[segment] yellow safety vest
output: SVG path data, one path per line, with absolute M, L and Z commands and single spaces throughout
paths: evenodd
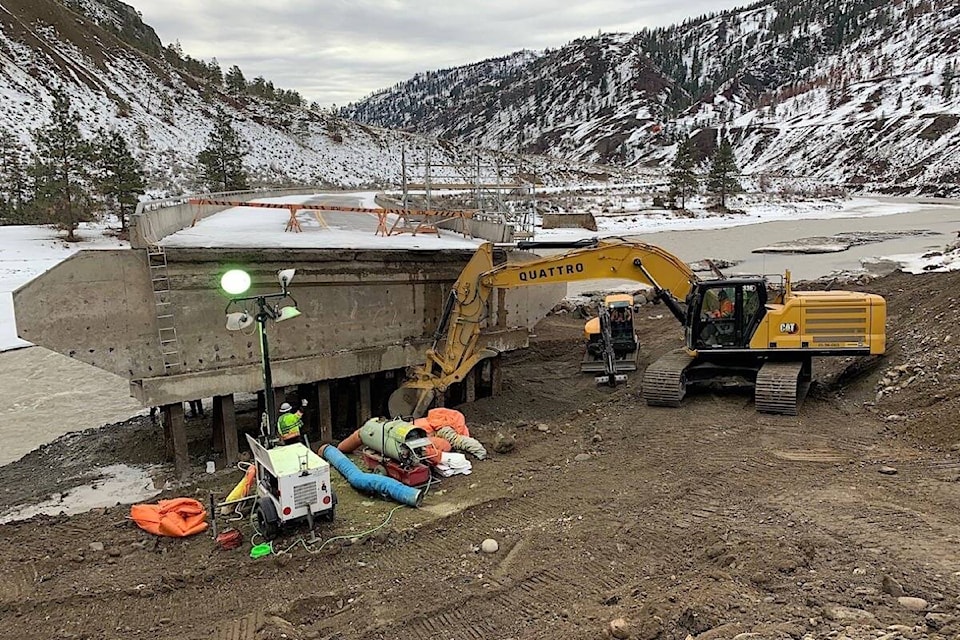
M 280 415 L 278 419 L 278 428 L 281 439 L 284 440 L 300 436 L 300 429 L 303 425 L 302 418 L 295 413 L 289 412 Z

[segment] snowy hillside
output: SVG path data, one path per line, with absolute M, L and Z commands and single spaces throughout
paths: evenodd
M 196 154 L 206 145 L 216 107 L 224 107 L 235 119 L 235 126 L 251 149 L 245 163 L 254 184 L 267 185 L 297 183 L 349 187 L 400 183 L 402 148 L 411 162 L 422 161 L 430 145 L 433 162 L 451 162 L 473 151 L 457 143 L 435 144 L 417 136 L 365 126 L 299 106 L 237 94 L 173 67 L 162 58 L 147 53 L 160 45 L 152 29 L 140 22 L 134 9 L 115 0 L 51 0 L 0 0 L 0 129 L 13 133 L 28 150 L 32 147 L 31 131 L 47 122 L 52 106 L 51 89 L 62 88 L 81 117 L 82 132 L 90 137 L 99 129 L 120 131 L 147 168 L 150 189 L 160 193 L 178 193 L 195 188 Z M 532 159 L 544 178 L 566 170 L 561 163 Z
M 468 67 L 470 74 L 459 74 L 462 68 L 438 72 L 427 76 L 431 81 L 424 83 L 422 74 L 409 81 L 342 110 L 345 116 L 381 126 L 404 126 L 450 139 L 490 148 L 516 149 L 519 144 L 525 151 L 592 162 L 623 163 L 632 141 L 644 136 L 648 128 L 662 120 L 672 83 L 655 69 L 650 60 L 639 51 L 637 38 L 621 34 L 580 39 L 557 50 L 506 58 L 511 64 L 489 61 Z M 434 104 L 432 110 L 410 109 L 407 105 Z
M 960 156 L 955 151 L 960 142 L 960 80 L 953 77 L 960 65 L 960 4 L 944 0 L 908 0 L 893 3 L 872 1 L 868 2 L 823 2 L 825 22 L 804 22 L 795 17 L 787 21 L 779 11 L 786 3 L 776 2 L 712 21 L 703 27 L 708 34 L 712 25 L 725 32 L 729 48 L 745 51 L 743 71 L 672 123 L 676 132 L 713 139 L 718 129 L 726 131 L 736 146 L 738 161 L 746 171 L 808 176 L 867 189 L 897 192 L 957 193 L 960 184 Z M 751 71 L 764 64 L 749 42 L 789 43 L 793 63 L 811 63 L 791 74 L 770 70 L 780 85 L 761 91 L 746 79 L 762 75 Z M 674 147 L 658 149 L 652 144 L 635 151 L 645 161 L 669 159 Z M 843 19 L 851 42 L 841 48 L 836 46 Z M 786 34 L 773 31 L 778 19 L 786 24 Z M 782 48 L 765 63 L 785 59 Z
M 693 135 L 699 158 L 711 154 L 719 131 L 729 134 L 744 172 L 807 176 L 829 183 L 896 192 L 954 193 L 960 190 L 960 155 L 952 152 L 960 142 L 960 6 L 955 0 L 765 0 L 749 7 L 695 19 L 667 28 L 579 39 L 559 49 L 517 59 L 527 63 L 500 74 L 469 74 L 472 86 L 461 78 L 454 93 L 441 81 L 456 69 L 435 76 L 433 85 L 410 81 L 343 110 L 344 115 L 372 124 L 402 123 L 418 131 L 489 146 L 516 146 L 574 159 L 658 167 L 672 158 L 679 138 Z M 405 109 L 409 102 L 441 105 L 427 112 Z

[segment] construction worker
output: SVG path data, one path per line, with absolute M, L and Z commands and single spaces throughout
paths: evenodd
M 277 425 L 281 444 L 292 444 L 298 442 L 302 444 L 306 444 L 301 434 L 303 423 L 302 417 L 303 413 L 302 407 L 298 407 L 296 411 L 293 411 L 293 407 L 288 403 L 284 401 L 279 408 L 280 412 Z
M 714 313 L 714 317 L 719 318 L 727 318 L 732 316 L 734 312 L 734 304 L 728 296 L 726 289 L 720 289 L 718 294 L 719 304 L 718 310 Z

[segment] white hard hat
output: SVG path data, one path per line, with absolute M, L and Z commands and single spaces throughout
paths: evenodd
M 281 404 L 279 409 L 281 413 L 291 412 L 292 408 L 290 404 L 286 402 L 285 402 Z

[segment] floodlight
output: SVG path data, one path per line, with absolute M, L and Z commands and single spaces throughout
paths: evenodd
M 242 294 L 248 290 L 251 284 L 251 279 L 248 273 L 239 269 L 235 269 L 225 272 L 221 278 L 221 286 L 224 291 L 231 295 L 238 295 Z
M 236 331 L 244 329 L 250 326 L 254 321 L 254 317 L 244 311 L 242 312 L 236 312 L 227 314 L 226 319 L 226 328 L 232 331 Z
M 291 268 L 292 269 L 284 269 L 278 271 L 278 280 L 284 290 L 286 289 L 288 285 L 292 282 L 296 270 Z
M 297 317 L 301 315 L 300 311 L 297 307 L 293 306 L 287 306 L 282 308 L 281 308 L 276 318 L 275 317 L 275 322 L 279 322 Z

